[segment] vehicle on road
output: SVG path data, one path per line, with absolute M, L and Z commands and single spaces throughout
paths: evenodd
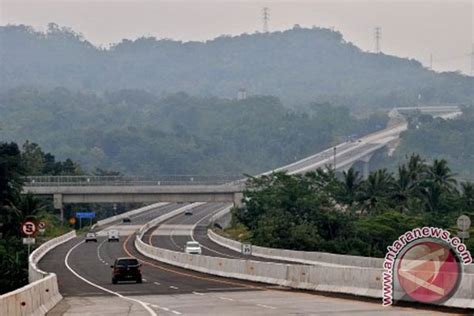
M 184 211 L 186 212 L 183 214 L 188 215 L 193 215 L 193 210 L 192 209 L 188 209 Z
M 113 268 L 112 275 L 112 284 L 116 284 L 120 281 L 135 281 L 138 283 L 142 283 L 142 276 L 140 268 L 141 266 L 137 259 L 130 257 L 125 257 L 121 258 L 117 258 L 111 268 Z
M 194 241 L 188 241 L 186 244 L 185 249 L 185 253 L 190 254 L 202 254 L 202 250 L 200 245 L 198 242 Z
M 85 237 L 85 241 L 86 243 L 90 241 L 97 242 L 97 235 L 95 233 L 91 232 L 87 233 Z
M 130 217 L 126 217 L 124 218 L 123 218 L 122 222 L 125 223 L 130 223 L 131 221 Z
M 109 242 L 113 241 L 117 241 L 118 243 L 119 239 L 119 232 L 116 230 L 112 230 L 108 231 L 108 240 Z

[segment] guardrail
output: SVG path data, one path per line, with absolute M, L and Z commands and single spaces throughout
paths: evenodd
M 58 303 L 63 298 L 59 292 L 57 278 L 56 274 L 45 272 L 37 268 L 36 264 L 47 252 L 61 244 L 75 237 L 77 232 L 72 231 L 68 233 L 53 239 L 43 244 L 34 251 L 29 258 L 29 280 L 30 284 L 16 290 L 0 296 L 0 315 L 17 316 L 29 315 L 36 316 L 44 315 Z
M 23 177 L 24 185 L 29 187 L 40 186 L 137 186 L 182 185 L 219 185 L 228 183 L 237 180 L 242 179 L 242 176 L 211 176 L 189 175 L 179 175 L 174 176 L 162 176 L 152 177 L 130 176 L 31 176 Z

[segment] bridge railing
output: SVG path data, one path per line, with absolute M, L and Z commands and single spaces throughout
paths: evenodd
M 164 176 L 156 176 L 152 177 L 140 176 L 31 176 L 23 177 L 24 185 L 30 187 L 37 186 L 135 186 L 178 185 L 219 185 L 229 183 L 243 178 L 243 176 L 215 176 L 193 175 L 166 175 Z

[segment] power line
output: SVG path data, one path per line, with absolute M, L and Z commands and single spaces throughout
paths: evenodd
M 382 31 L 381 27 L 377 27 L 379 26 L 375 27 L 374 38 L 375 36 L 375 51 L 376 53 L 380 53 L 381 51 L 381 45 L 382 35 Z
M 268 22 L 270 18 L 269 9 L 268 7 L 264 7 L 262 10 L 263 27 L 263 31 L 264 33 L 268 33 L 269 31 Z

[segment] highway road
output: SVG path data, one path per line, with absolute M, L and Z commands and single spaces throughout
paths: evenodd
M 368 302 L 323 296 L 308 292 L 296 291 L 276 286 L 217 277 L 182 269 L 155 261 L 140 255 L 133 246 L 133 228 L 141 225 L 153 218 L 184 206 L 182 204 L 169 204 L 133 217 L 130 224 L 116 223 L 104 229 L 119 229 L 123 234 L 120 242 L 107 242 L 106 237 L 100 236 L 97 243 L 84 243 L 80 236 L 56 248 L 45 256 L 39 263 L 40 269 L 57 273 L 60 291 L 65 298 L 47 315 L 212 315 L 286 315 L 291 314 L 314 315 L 377 315 L 383 312 L 388 315 L 433 315 L 433 311 L 418 311 L 413 309 L 398 307 L 383 308 L 380 302 Z M 114 259 L 122 256 L 135 256 L 142 262 L 143 284 L 121 283 L 114 286 L 111 282 L 111 270 L 110 265 Z M 193 237 L 204 243 L 200 231 L 210 216 L 226 205 L 223 204 L 207 204 L 196 209 L 192 216 L 180 215 L 170 220 L 167 225 L 199 225 Z M 175 236 L 180 238 L 175 241 L 178 248 L 185 240 L 186 236 Z M 212 250 L 204 250 L 214 255 L 219 255 Z M 217 246 L 208 244 L 215 250 Z

